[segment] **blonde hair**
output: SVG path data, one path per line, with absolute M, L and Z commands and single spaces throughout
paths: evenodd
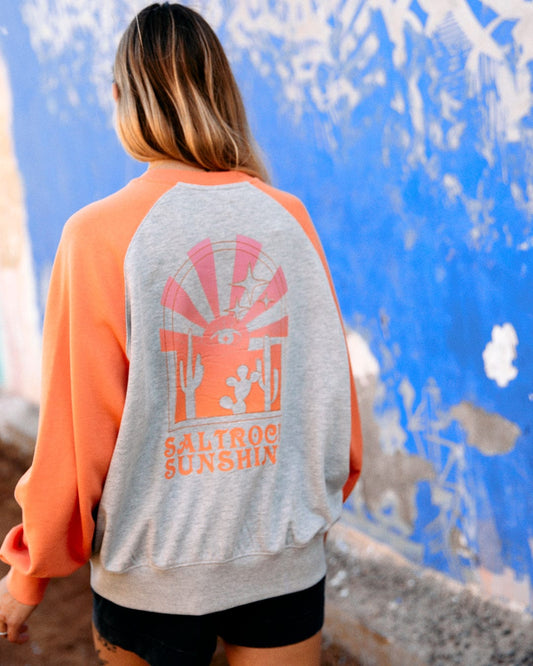
M 153 3 L 144 9 L 133 19 L 120 40 L 114 64 L 114 76 L 118 89 L 117 112 L 117 132 L 124 147 L 134 158 L 144 162 L 162 159 L 172 159 L 210 171 L 239 170 L 267 181 L 268 176 L 251 136 L 241 95 L 220 42 L 208 23 L 196 12 L 179 3 Z

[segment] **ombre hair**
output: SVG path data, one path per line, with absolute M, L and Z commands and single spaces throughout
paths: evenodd
M 267 181 L 268 176 L 251 136 L 241 95 L 220 41 L 206 21 L 196 12 L 179 3 L 153 3 L 144 9 L 133 19 L 120 40 L 114 64 L 114 76 L 118 89 L 116 124 L 119 137 L 124 147 L 135 159 L 146 162 L 169 158 L 210 171 L 239 170 Z

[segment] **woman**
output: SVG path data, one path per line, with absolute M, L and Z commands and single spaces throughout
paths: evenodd
M 54 265 L 45 319 L 41 418 L 33 466 L 20 481 L 15 494 L 23 509 L 23 522 L 6 536 L 0 555 L 12 568 L 0 587 L 0 632 L 12 642 L 25 641 L 24 622 L 42 598 L 49 578 L 67 575 L 91 559 L 95 646 L 109 664 L 208 664 L 221 635 L 230 664 L 318 664 L 324 606 L 325 536 L 360 473 L 361 445 L 357 407 L 340 316 L 323 252 L 306 210 L 297 199 L 266 184 L 266 172 L 253 146 L 239 92 L 218 38 L 198 13 L 178 4 L 155 4 L 141 11 L 128 27 L 119 45 L 114 68 L 118 136 L 131 156 L 149 164 L 147 171 L 118 192 L 79 211 L 66 223 Z

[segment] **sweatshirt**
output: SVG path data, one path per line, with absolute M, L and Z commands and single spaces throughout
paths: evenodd
M 33 463 L 14 492 L 24 518 L 5 538 L 0 557 L 11 566 L 7 585 L 14 598 L 29 605 L 40 602 L 49 578 L 67 575 L 91 560 L 91 585 L 99 594 L 122 606 L 166 613 L 203 614 L 310 587 L 325 574 L 324 535 L 335 521 L 361 470 L 362 445 L 357 403 L 341 318 L 325 256 L 309 216 L 299 199 L 240 172 L 200 172 L 152 167 L 117 192 L 78 211 L 65 224 L 52 272 L 43 331 L 43 382 L 39 428 Z

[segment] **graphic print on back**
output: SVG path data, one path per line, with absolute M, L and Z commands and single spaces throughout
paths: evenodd
M 261 244 L 246 236 L 237 236 L 235 240 L 215 242 L 206 239 L 188 251 L 188 259 L 173 276 L 168 278 L 162 295 L 163 327 L 160 331 L 160 349 L 167 357 L 169 430 L 172 435 L 165 443 L 166 475 L 169 479 L 178 471 L 181 475 L 249 468 L 275 462 L 281 410 L 283 341 L 289 332 L 285 300 L 287 285 L 283 271 L 262 250 Z

